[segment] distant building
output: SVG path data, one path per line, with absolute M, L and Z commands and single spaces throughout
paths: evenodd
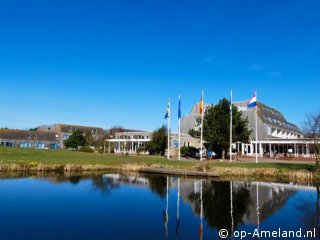
M 258 117 L 257 119 L 258 125 L 257 123 L 258 129 L 258 140 L 264 140 L 272 138 L 277 139 L 297 139 L 302 138 L 302 134 L 299 128 L 294 124 L 287 121 L 283 114 L 274 108 L 268 106 L 260 102 L 257 102 L 257 113 Z M 247 108 L 247 101 L 242 101 L 240 102 L 235 102 L 234 104 L 242 114 L 243 118 L 248 118 L 248 122 L 249 122 L 248 126 L 252 131 L 251 138 L 254 139 L 255 137 L 255 108 Z
M 59 149 L 61 145 L 60 146 L 60 141 L 59 136 L 54 132 L 33 131 L 19 130 L 5 129 L 1 129 L 0 132 L 0 144 L 1 146 L 12 147 L 31 148 L 40 149 Z
M 198 125 L 197 124 L 197 120 L 200 115 L 199 114 L 200 103 L 196 103 L 192 108 L 190 114 L 184 115 L 182 119 L 181 120 L 181 133 L 188 134 L 189 130 L 192 129 L 197 129 Z M 204 110 L 210 106 L 209 104 L 204 103 Z
M 301 131 L 298 126 L 288 121 L 281 112 L 260 102 L 257 102 L 257 106 L 258 146 L 257 151 L 260 157 L 266 154 L 271 157 L 290 154 L 295 156 L 308 157 L 314 157 L 312 146 L 313 142 L 309 139 L 304 139 Z M 255 136 L 255 108 L 247 108 L 247 101 L 241 101 L 239 102 L 235 102 L 234 104 L 242 114 L 242 117 L 248 119 L 248 127 L 252 132 L 250 136 L 250 142 L 248 143 L 234 142 L 232 148 L 243 155 L 254 155 L 256 151 L 255 146 L 256 141 Z M 198 130 L 198 125 L 196 124 L 196 120 L 199 116 L 199 103 L 196 103 L 193 107 L 190 114 L 183 116 L 181 123 L 181 131 L 184 133 L 188 133 L 190 129 Z M 207 104 L 204 106 L 207 107 L 211 105 Z
M 128 131 L 130 132 L 123 132 L 123 131 L 115 133 L 115 138 L 106 140 L 110 143 L 113 143 L 113 151 L 116 153 L 123 153 L 136 154 L 139 147 L 145 147 L 147 142 L 151 141 L 152 137 L 152 132 L 133 130 Z M 187 134 L 181 134 L 181 146 L 192 146 L 200 149 L 200 140 L 192 137 Z M 178 156 L 178 149 L 179 143 L 178 138 L 178 134 L 170 133 L 170 156 Z M 144 153 L 148 154 L 147 152 Z
M 62 148 L 63 150 L 64 146 L 63 141 L 68 139 L 72 134 L 74 131 L 79 130 L 85 134 L 91 132 L 94 140 L 94 141 L 98 141 L 99 139 L 103 138 L 104 134 L 104 130 L 103 129 L 99 127 L 81 126 L 77 125 L 59 124 L 54 124 L 52 125 L 43 125 L 38 127 L 38 131 L 51 132 L 55 133 L 59 136 L 61 149 Z

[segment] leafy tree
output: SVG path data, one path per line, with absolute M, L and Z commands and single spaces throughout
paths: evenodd
M 303 123 L 303 130 L 304 136 L 311 139 L 313 143 L 312 145 L 313 147 L 314 152 L 316 156 L 316 166 L 319 166 L 320 164 L 320 146 L 319 148 L 320 142 L 320 112 L 316 112 L 314 113 L 310 113 L 306 115 L 306 118 L 304 122 Z
M 77 130 L 72 133 L 72 134 L 68 139 L 64 141 L 64 144 L 67 148 L 78 149 L 78 147 L 87 145 L 86 144 L 86 141 L 84 136 L 82 132 L 79 130 Z
M 85 140 L 89 147 L 93 144 L 94 140 L 92 133 L 90 131 L 86 133 L 85 136 Z
M 121 126 L 114 126 L 112 127 L 108 130 L 107 130 L 106 134 L 107 133 L 108 138 L 114 138 L 115 134 L 115 133 L 127 131 Z
M 194 138 L 200 138 L 200 134 L 199 136 L 200 133 L 194 129 L 190 129 L 188 132 L 189 135 Z
M 217 105 L 212 105 L 207 108 L 205 112 L 203 124 L 203 137 L 206 142 L 207 147 L 211 149 L 215 152 L 221 157 L 224 150 L 226 153 L 230 146 L 230 103 L 226 98 L 222 98 Z M 248 120 L 242 118 L 241 113 L 236 106 L 232 106 L 233 116 L 233 123 L 232 127 L 233 135 L 233 142 L 239 141 L 242 142 L 248 142 L 251 132 L 248 128 Z M 200 124 L 200 118 L 196 121 Z
M 167 147 L 167 128 L 164 124 L 162 127 L 154 131 L 151 136 L 151 141 L 146 144 L 146 148 L 149 152 L 150 155 L 164 155 Z

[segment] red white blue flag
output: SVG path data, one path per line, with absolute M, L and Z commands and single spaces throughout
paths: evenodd
M 257 101 L 256 92 L 254 92 L 254 94 L 252 98 L 248 101 L 247 106 L 249 108 L 255 107 L 257 105 Z

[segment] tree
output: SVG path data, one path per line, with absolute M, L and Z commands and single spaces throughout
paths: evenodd
M 319 149 L 320 141 L 320 112 L 318 111 L 319 112 L 310 113 L 306 115 L 306 118 L 302 125 L 304 136 L 312 140 L 312 144 L 314 152 L 316 156 L 316 166 L 319 166 L 320 162 L 320 147 Z
M 199 136 L 200 133 L 194 129 L 190 129 L 188 132 L 189 135 L 194 138 L 200 138 L 200 134 Z
M 86 145 L 87 143 L 90 148 L 92 144 L 93 144 L 94 140 L 94 139 L 92 134 L 90 131 L 85 134 L 85 137 Z
M 162 127 L 154 131 L 151 136 L 151 141 L 146 144 L 146 148 L 149 152 L 150 155 L 164 155 L 167 147 L 167 128 L 164 124 Z
M 72 133 L 72 134 L 68 139 L 64 141 L 64 144 L 67 148 L 78 149 L 79 146 L 85 146 L 86 144 L 85 138 L 83 134 L 80 130 L 77 130 Z
M 214 151 L 218 156 L 222 156 L 223 151 L 226 153 L 230 146 L 230 103 L 226 98 L 222 98 L 217 105 L 212 105 L 207 108 L 205 112 L 203 124 L 203 137 L 206 142 L 206 146 Z M 238 110 L 236 106 L 232 106 L 233 116 L 233 123 L 232 127 L 233 135 L 233 142 L 239 141 L 242 142 L 248 142 L 251 132 L 248 128 L 248 120 L 242 118 L 241 112 Z M 200 124 L 200 118 L 196 121 Z
M 107 130 L 106 134 L 107 133 L 108 138 L 114 138 L 116 132 L 117 133 L 127 131 L 121 126 L 114 126 L 112 127 L 108 130 Z

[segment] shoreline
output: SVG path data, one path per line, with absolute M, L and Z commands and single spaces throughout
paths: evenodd
M 191 168 L 173 168 L 169 166 L 158 165 L 154 165 L 147 166 L 143 164 L 122 164 L 117 166 L 103 165 L 92 165 L 88 164 L 82 165 L 71 164 L 61 165 L 31 164 L 0 164 L 0 175 L 14 173 L 20 174 L 27 173 L 39 173 L 44 174 L 48 173 L 67 174 L 73 174 L 100 173 L 104 171 L 121 172 L 134 172 L 156 174 L 164 174 L 185 177 L 214 178 L 218 180 L 242 179 L 265 181 L 280 181 L 300 183 L 320 182 L 320 170 L 308 170 L 304 169 L 294 170 L 279 169 L 270 167 L 267 168 L 259 167 L 260 168 L 240 166 L 235 167 L 221 166 L 212 166 L 209 162 L 205 165 L 197 165 Z
M 92 153 L 87 153 L 75 151 L 59 150 L 41 150 L 0 147 L 0 174 L 13 173 L 22 173 L 26 172 L 47 173 L 51 172 L 61 174 L 76 173 L 92 173 L 105 171 L 122 172 L 137 172 L 156 171 L 156 174 L 172 174 L 181 176 L 208 177 L 220 177 L 217 179 L 249 179 L 265 181 L 279 181 L 302 182 L 307 183 L 311 181 L 316 182 L 320 182 L 320 168 L 309 162 L 299 163 L 281 160 L 279 161 L 263 159 L 257 164 L 248 159 L 235 160 L 234 162 L 215 160 L 205 160 L 201 162 L 194 159 L 186 159 L 178 160 L 172 159 L 168 160 L 162 156 L 150 156 L 138 155 L 134 156 Z

